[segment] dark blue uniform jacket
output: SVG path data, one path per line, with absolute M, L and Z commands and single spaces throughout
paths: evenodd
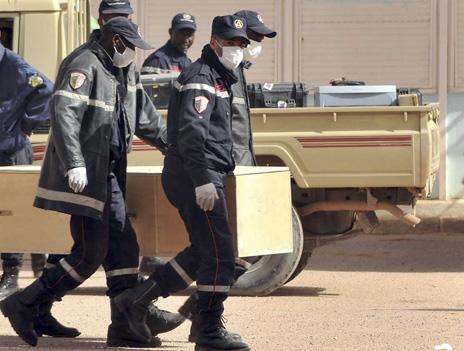
M 233 170 L 235 165 L 232 155 L 232 138 L 231 131 L 232 115 L 231 104 L 232 98 L 231 85 L 237 82 L 237 77 L 233 72 L 226 69 L 220 62 L 210 46 L 206 45 L 203 50 L 201 58 L 182 71 L 176 83 L 170 100 L 167 123 L 168 133 L 168 153 L 181 159 L 183 167 L 192 179 L 194 185 L 198 186 L 212 182 L 209 170 L 226 173 Z
M 52 93 L 53 85 L 51 81 L 23 60 L 20 56 L 4 47 L 0 43 L 0 152 L 7 153 L 13 153 L 23 148 L 26 142 L 26 135 L 28 135 L 39 125 L 49 118 L 49 101 Z
M 184 69 L 191 64 L 191 60 L 187 56 L 186 54 L 179 51 L 168 41 L 166 44 L 147 57 L 143 64 L 142 74 L 154 74 L 176 72 L 180 72 Z

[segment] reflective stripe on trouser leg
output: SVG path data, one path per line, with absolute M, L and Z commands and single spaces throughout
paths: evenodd
M 91 276 L 98 268 L 102 263 L 106 255 L 108 248 L 108 206 L 104 207 L 103 220 L 99 220 L 89 217 L 72 215 L 70 221 L 71 234 L 74 242 L 69 255 L 67 255 L 52 267 L 45 269 L 40 278 L 48 289 L 57 296 L 64 296 L 66 292 L 75 288 L 81 284 L 81 282 Z
M 167 296 L 171 293 L 182 290 L 188 287 L 192 282 L 196 280 L 196 272 L 199 266 L 199 260 L 197 252 L 194 248 L 190 246 L 185 249 L 163 266 L 159 268 L 156 272 L 152 274 L 152 278 L 157 281 L 163 293 L 163 296 Z
M 138 282 L 139 247 L 137 242 L 136 235 L 127 214 L 125 201 L 116 175 L 112 173 L 109 175 L 111 190 L 111 200 L 109 210 L 109 235 L 108 252 L 103 263 L 107 279 L 107 284 L 108 288 L 107 295 L 113 297 L 117 295 L 126 289 L 136 286 Z M 115 169 L 119 168 L 116 164 Z
M 223 188 L 217 188 L 219 198 L 216 202 L 213 211 L 204 212 L 200 210 L 201 213 L 193 225 L 196 236 L 202 245 L 199 247 L 200 257 L 200 266 L 198 272 L 198 277 L 197 284 L 199 295 L 198 307 L 200 312 L 206 313 L 212 316 L 220 316 L 223 312 L 223 302 L 227 297 L 229 291 L 234 279 L 235 263 L 235 257 L 231 232 L 228 224 L 226 203 Z

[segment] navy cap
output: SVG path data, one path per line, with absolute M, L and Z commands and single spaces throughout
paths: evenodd
M 245 20 L 241 17 L 233 15 L 227 15 L 225 16 L 218 16 L 214 18 L 212 25 L 212 34 L 224 39 L 228 39 L 241 38 L 245 39 L 248 44 L 250 44 L 250 41 L 246 33 L 246 24 Z
M 252 31 L 270 38 L 276 37 L 277 33 L 269 28 L 265 25 L 261 15 L 254 11 L 247 10 L 243 10 L 235 13 L 235 15 L 239 16 L 245 19 L 247 24 L 247 28 Z
M 124 14 L 128 15 L 133 14 L 133 10 L 130 4 L 130 0 L 102 0 L 99 6 L 99 10 L 98 10 L 100 14 Z
M 102 30 L 118 34 L 136 47 L 146 50 L 155 48 L 149 44 L 142 39 L 139 28 L 137 25 L 125 17 L 119 16 L 120 17 L 115 17 L 106 22 L 102 28 Z
M 189 14 L 185 13 L 177 13 L 173 18 L 171 22 L 171 28 L 175 30 L 187 29 L 191 29 L 195 31 L 197 29 L 195 17 Z

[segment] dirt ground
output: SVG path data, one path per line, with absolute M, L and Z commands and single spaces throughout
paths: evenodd
M 261 351 L 280 350 L 434 350 L 435 345 L 447 343 L 455 350 L 464 350 L 464 235 L 424 234 L 420 235 L 381 235 L 361 236 L 316 249 L 309 267 L 291 283 L 267 297 L 231 297 L 226 304 L 227 328 L 240 333 L 253 349 Z M 37 350 L 89 350 L 105 348 L 106 329 L 109 322 L 109 303 L 104 294 L 104 274 L 100 271 L 79 289 L 54 306 L 54 314 L 61 322 L 79 328 L 83 335 L 73 340 L 41 338 Z M 184 323 L 180 328 L 162 336 L 163 343 L 162 350 L 169 351 L 193 350 L 194 346 L 186 341 L 189 323 Z M 5 318 L 0 318 L 0 350 L 20 350 L 28 348 L 14 333 Z M 187 296 L 183 294 L 160 301 L 158 305 L 164 309 L 175 310 Z M 22 272 L 21 285 L 27 285 L 31 280 L 31 272 L 26 270 Z

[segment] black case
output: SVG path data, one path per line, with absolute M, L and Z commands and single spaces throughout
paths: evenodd
M 250 108 L 279 108 L 303 107 L 308 106 L 308 89 L 304 83 L 252 83 L 247 86 L 250 104 Z

